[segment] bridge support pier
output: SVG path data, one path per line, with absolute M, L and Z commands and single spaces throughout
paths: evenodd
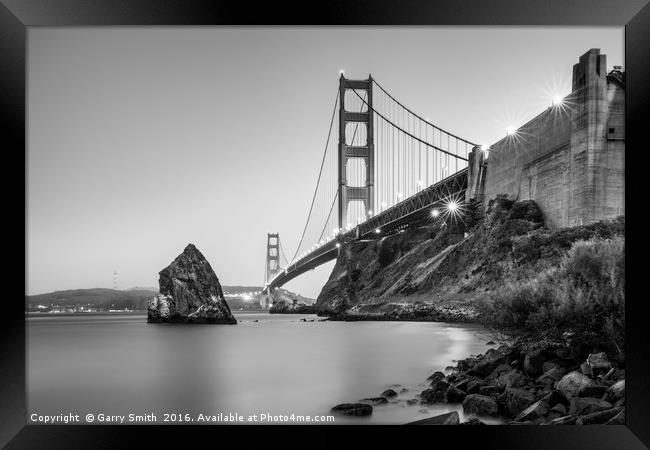
M 468 157 L 468 173 L 467 188 L 465 197 L 465 201 L 468 202 L 474 201 L 483 202 L 485 191 L 485 182 L 487 171 L 487 165 L 489 150 L 484 150 L 479 146 L 474 146 Z
M 374 211 L 374 137 L 372 109 L 372 79 L 371 75 L 367 80 L 348 80 L 341 73 L 339 88 L 339 142 L 338 146 L 339 198 L 338 207 L 339 229 L 345 229 L 348 224 L 348 206 L 351 201 L 362 201 L 364 205 L 365 220 L 370 211 Z M 347 165 L 349 159 L 361 159 L 365 162 L 366 186 L 348 186 Z M 367 107 L 365 112 L 354 112 L 346 110 L 346 90 L 365 91 Z M 348 143 L 346 139 L 346 126 L 349 123 L 365 124 L 367 132 L 365 145 L 358 145 L 354 142 Z
M 267 233 L 267 241 L 266 264 L 265 283 L 268 284 L 280 270 L 280 258 L 279 254 L 280 250 L 279 235 L 278 233 Z

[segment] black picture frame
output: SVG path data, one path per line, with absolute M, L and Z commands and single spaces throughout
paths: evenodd
M 420 25 L 518 25 L 625 26 L 626 112 L 626 201 L 635 207 L 626 207 L 626 234 L 636 243 L 626 251 L 629 294 L 642 282 L 631 262 L 644 255 L 634 236 L 634 223 L 644 219 L 632 199 L 637 185 L 643 194 L 643 176 L 632 173 L 643 168 L 638 159 L 648 146 L 645 136 L 650 100 L 650 4 L 645 0 L 542 0 L 443 1 L 439 0 L 358 0 L 295 4 L 271 2 L 255 5 L 245 2 L 170 0 L 3 0 L 0 6 L 0 99 L 5 147 L 5 212 L 9 206 L 17 212 L 5 214 L 6 240 L 15 242 L 22 232 L 26 239 L 26 205 L 21 206 L 16 187 L 21 182 L 8 180 L 10 172 L 20 177 L 20 164 L 26 171 L 26 95 L 25 88 L 27 27 L 53 26 L 172 25 Z M 198 447 L 198 439 L 205 438 L 207 443 L 226 445 L 226 436 L 247 445 L 269 445 L 280 432 L 291 436 L 297 431 L 308 434 L 299 438 L 283 437 L 282 445 L 335 446 L 350 443 L 334 436 L 341 430 L 357 432 L 362 441 L 396 437 L 408 445 L 415 436 L 433 445 L 452 445 L 456 447 L 548 449 L 628 449 L 647 448 L 650 444 L 650 343 L 643 295 L 632 298 L 626 304 L 626 351 L 627 397 L 626 426 L 511 426 L 414 428 L 410 427 L 345 427 L 322 429 L 311 426 L 291 427 L 263 426 L 248 428 L 225 426 L 44 426 L 26 424 L 25 380 L 25 321 L 24 304 L 17 301 L 20 289 L 15 282 L 3 300 L 0 385 L 0 444 L 14 449 L 57 448 L 116 448 L 133 446 L 135 440 L 144 440 L 148 447 L 163 443 L 182 442 Z M 18 263 L 12 263 L 13 270 L 18 270 Z

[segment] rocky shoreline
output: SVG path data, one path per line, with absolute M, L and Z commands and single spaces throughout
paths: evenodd
M 356 305 L 339 313 L 328 315 L 329 319 L 333 321 L 408 321 L 431 322 L 475 322 L 478 317 L 477 311 L 471 306 L 448 303 L 437 305 L 426 303 L 417 302 L 415 303 L 404 303 L 364 304 Z
M 316 309 L 314 305 L 309 305 L 302 303 L 292 304 L 282 300 L 281 300 L 274 303 L 269 310 L 269 314 L 316 314 Z
M 463 412 L 469 419 L 461 424 L 459 413 L 454 411 L 409 423 L 420 425 L 477 425 L 484 424 L 481 418 L 499 418 L 506 424 L 516 425 L 525 424 L 552 425 L 625 424 L 625 376 L 624 361 L 612 362 L 605 353 L 591 353 L 585 359 L 576 356 L 566 347 L 558 345 L 525 350 L 525 345 L 516 343 L 512 345 L 502 345 L 483 354 L 468 357 L 445 369 L 446 374 L 438 370 L 427 378 L 428 388 L 422 391 L 413 402 L 425 405 L 444 403 L 462 405 Z M 340 404 L 332 408 L 332 413 L 353 416 L 366 416 L 372 414 L 374 407 L 381 407 L 395 400 L 400 395 L 390 388 L 375 398 L 362 399 L 355 403 Z

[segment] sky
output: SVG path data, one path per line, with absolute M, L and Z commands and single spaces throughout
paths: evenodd
M 599 48 L 607 57 L 607 69 L 624 64 L 624 29 L 615 27 L 154 27 L 28 28 L 27 233 L 27 295 L 78 288 L 113 287 L 115 270 L 119 289 L 158 285 L 158 275 L 191 241 L 205 255 L 223 285 L 263 285 L 267 232 L 278 232 L 288 254 L 293 253 L 306 218 L 325 143 L 340 70 L 350 79 L 366 79 L 369 73 L 406 106 L 437 125 L 471 141 L 488 144 L 501 140 L 508 125 L 520 126 L 550 105 L 552 97 L 570 93 L 572 67 L 589 48 Z M 315 298 L 334 267 L 331 262 L 292 281 L 284 287 Z

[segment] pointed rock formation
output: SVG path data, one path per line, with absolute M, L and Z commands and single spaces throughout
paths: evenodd
M 159 294 L 150 301 L 148 309 L 148 322 L 153 323 L 168 322 L 191 323 L 230 324 L 237 323 L 224 297 L 218 278 L 205 258 L 191 242 L 178 257 L 168 266 L 159 272 Z

